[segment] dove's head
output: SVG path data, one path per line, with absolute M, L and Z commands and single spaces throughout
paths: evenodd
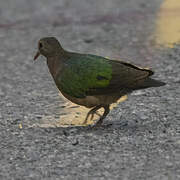
M 48 58 L 49 57 L 51 57 L 57 55 L 57 54 L 62 52 L 63 50 L 63 49 L 60 44 L 58 40 L 54 37 L 46 37 L 41 39 L 40 39 L 38 43 L 38 51 L 34 57 L 34 61 L 35 60 L 40 56 L 38 55 L 42 55 Z

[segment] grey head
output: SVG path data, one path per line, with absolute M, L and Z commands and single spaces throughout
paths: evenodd
M 38 43 L 38 51 L 34 57 L 34 61 L 35 60 L 40 56 L 38 55 L 42 55 L 46 57 L 46 58 L 54 56 L 58 54 L 60 54 L 64 52 L 64 51 L 61 45 L 58 40 L 54 37 L 43 37 L 45 38 L 41 38 Z

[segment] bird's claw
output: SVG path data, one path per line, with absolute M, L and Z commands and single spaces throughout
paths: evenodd
M 101 126 L 102 122 L 103 124 L 103 119 L 106 117 L 109 112 L 109 105 L 102 105 L 104 106 L 100 105 L 98 106 L 97 106 L 90 110 L 87 115 L 85 119 L 84 124 L 87 124 L 87 121 L 90 115 L 91 115 L 91 119 L 90 119 L 91 121 L 94 117 L 94 114 L 98 115 L 100 118 L 96 123 L 95 126 L 98 127 L 96 126 Z M 101 115 L 96 111 L 98 110 L 103 107 L 104 108 L 104 112 L 103 115 Z
M 90 119 L 92 121 L 94 117 L 95 114 L 100 117 L 102 116 L 97 112 L 95 111 L 89 111 L 85 119 L 84 124 L 86 124 L 88 120 L 89 116 L 91 116 Z

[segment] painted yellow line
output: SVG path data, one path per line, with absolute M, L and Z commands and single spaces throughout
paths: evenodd
M 157 19 L 156 38 L 156 44 L 165 46 L 166 47 L 173 47 L 174 44 L 180 42 L 180 0 L 164 0 L 160 8 Z

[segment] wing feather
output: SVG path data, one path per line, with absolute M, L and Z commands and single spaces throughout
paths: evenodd
M 134 89 L 136 89 L 142 85 L 145 79 L 146 79 L 154 73 L 149 69 L 143 68 L 121 61 L 109 60 L 110 65 L 111 63 L 112 69 L 112 77 L 108 86 L 104 88 L 99 88 L 93 87 L 95 88 L 90 88 L 88 92 L 86 93 L 89 95 L 98 95 L 105 94 L 118 93 L 124 94 L 124 92 L 130 92 Z
M 74 97 L 83 98 L 89 95 L 102 95 L 114 93 L 119 93 L 123 94 L 127 92 L 127 93 L 138 87 L 139 85 L 143 83 L 144 79 L 145 79 L 154 73 L 150 70 L 141 68 L 126 62 L 120 61 L 110 60 L 103 57 L 92 55 L 85 55 L 75 53 L 77 54 L 71 54 L 71 56 L 65 63 L 66 65 L 63 71 L 60 75 L 58 80 L 58 84 L 59 88 L 67 94 Z

